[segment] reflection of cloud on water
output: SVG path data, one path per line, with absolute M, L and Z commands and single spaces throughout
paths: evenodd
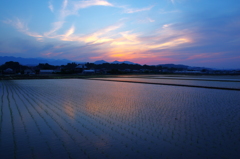
M 64 112 L 68 115 L 70 119 L 74 119 L 75 115 L 75 109 L 74 111 L 73 107 L 72 103 L 71 103 L 66 100 L 65 101 L 64 105 L 63 103 L 63 108 Z
M 112 82 L 110 83 L 109 83 L 113 89 L 107 89 L 95 90 L 91 95 L 87 96 L 85 96 L 85 108 L 87 112 L 95 116 L 96 115 L 101 115 L 99 117 L 106 121 L 109 121 L 117 116 L 121 116 L 121 117 L 130 119 L 134 117 L 137 110 L 136 111 L 137 107 L 134 105 L 134 101 L 133 99 L 139 95 L 140 91 L 137 89 L 133 90 L 125 84 L 113 82 Z M 107 84 L 104 82 L 96 82 L 99 84 Z

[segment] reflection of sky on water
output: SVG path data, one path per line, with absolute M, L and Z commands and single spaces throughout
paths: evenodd
M 127 118 L 128 119 L 134 118 L 134 114 L 137 109 L 136 107 L 133 107 L 134 102 L 133 104 L 132 98 L 139 98 L 139 100 L 141 100 L 140 95 L 142 90 L 140 89 L 131 90 L 131 87 L 127 87 L 129 86 L 119 83 L 112 83 L 110 89 L 106 84 L 105 88 L 97 89 L 98 85 L 99 84 L 104 86 L 105 84 L 106 83 L 101 82 L 96 85 L 91 87 L 96 90 L 90 94 L 86 97 L 85 101 L 86 101 L 85 105 L 87 112 L 91 114 L 102 113 L 107 116 L 108 115 L 114 115 L 123 116 Z M 128 115 L 131 114 L 131 116 Z
M 239 92 L 207 89 L 154 85 L 100 81 L 95 81 L 75 79 L 62 79 L 60 80 L 22 80 L 11 82 L 3 81 L 4 89 L 8 88 L 9 92 L 8 96 L 0 92 L 0 98 L 5 99 L 10 98 L 10 106 L 14 115 L 15 116 L 11 116 L 7 100 L 3 100 L 4 107 L 2 112 L 4 120 L 1 119 L 1 131 L 0 150 L 7 156 L 15 152 L 14 143 L 18 143 L 16 155 L 24 155 L 24 151 L 28 151 L 29 146 L 34 148 L 33 154 L 37 155 L 56 156 L 64 158 L 73 157 L 107 158 L 111 157 L 128 158 L 148 158 L 153 157 L 173 158 L 177 156 L 182 156 L 182 158 L 231 157 L 238 154 L 237 147 L 240 143 L 234 139 L 240 137 L 238 127 L 240 117 L 239 110 Z M 10 120 L 14 120 L 14 133 L 8 133 L 13 132 Z M 16 125 L 22 125 L 24 120 L 26 128 Z M 4 143 L 8 141 L 8 147 L 3 147 Z M 18 109 L 22 114 L 22 120 L 18 113 Z M 23 145 L 23 149 L 18 145 Z M 26 142 L 22 142 L 24 138 Z

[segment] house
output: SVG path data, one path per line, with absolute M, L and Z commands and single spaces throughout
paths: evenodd
M 95 70 L 83 70 L 83 72 L 82 73 L 86 75 L 93 74 L 95 73 Z
M 131 69 L 124 69 L 123 72 L 130 73 L 131 71 Z
M 25 69 L 24 72 L 24 74 L 29 74 L 27 75 L 32 74 L 36 74 L 34 73 L 36 72 L 31 69 Z
M 55 70 L 40 70 L 39 74 L 52 74 L 54 71 Z
M 2 72 L 9 74 L 11 74 L 16 73 L 12 70 L 14 69 L 9 68 L 6 69 Z
M 75 67 L 75 72 L 80 73 L 82 73 L 84 70 L 85 69 L 87 68 L 85 64 L 79 64 L 79 65 Z
M 53 73 L 60 73 L 62 68 L 60 67 L 56 68 L 54 71 L 53 69 Z

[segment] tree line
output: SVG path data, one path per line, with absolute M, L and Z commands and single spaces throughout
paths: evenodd
M 109 63 L 97 64 L 91 63 L 87 62 L 89 63 L 82 64 L 81 65 L 85 65 L 87 67 L 80 70 L 81 71 L 84 69 L 105 70 L 112 74 L 117 74 L 124 73 L 128 72 L 125 70 L 130 70 L 130 72 L 134 70 L 141 70 L 141 71 L 146 73 L 151 72 L 151 73 L 155 72 L 159 72 L 164 69 L 166 69 L 170 71 L 182 70 L 182 68 L 174 68 L 164 67 L 160 65 L 149 65 L 143 64 L 145 65 L 135 64 L 131 64 L 123 63 L 115 64 Z M 10 61 L 0 66 L 1 73 L 2 72 L 7 69 L 10 68 L 15 72 L 13 73 L 19 73 L 23 74 L 25 69 L 29 69 L 34 70 L 36 74 L 37 73 L 41 70 L 52 70 L 59 69 L 61 70 L 57 73 L 79 73 L 79 70 L 76 69 L 76 67 L 81 64 L 79 64 L 75 63 L 76 62 L 68 63 L 65 65 L 55 66 L 57 65 L 51 65 L 47 63 L 39 63 L 38 65 L 34 66 L 25 66 L 20 64 L 19 62 Z

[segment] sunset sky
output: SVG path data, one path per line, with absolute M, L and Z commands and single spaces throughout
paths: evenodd
M 0 56 L 31 57 L 39 57 L 57 59 L 67 59 L 75 61 L 88 62 L 93 62 L 99 60 L 112 61 L 116 60 L 121 61 L 129 61 L 141 64 L 164 64 L 168 63 L 226 69 L 231 68 L 240 68 L 240 4 L 239 0 L 38 0 L 0 0 Z

